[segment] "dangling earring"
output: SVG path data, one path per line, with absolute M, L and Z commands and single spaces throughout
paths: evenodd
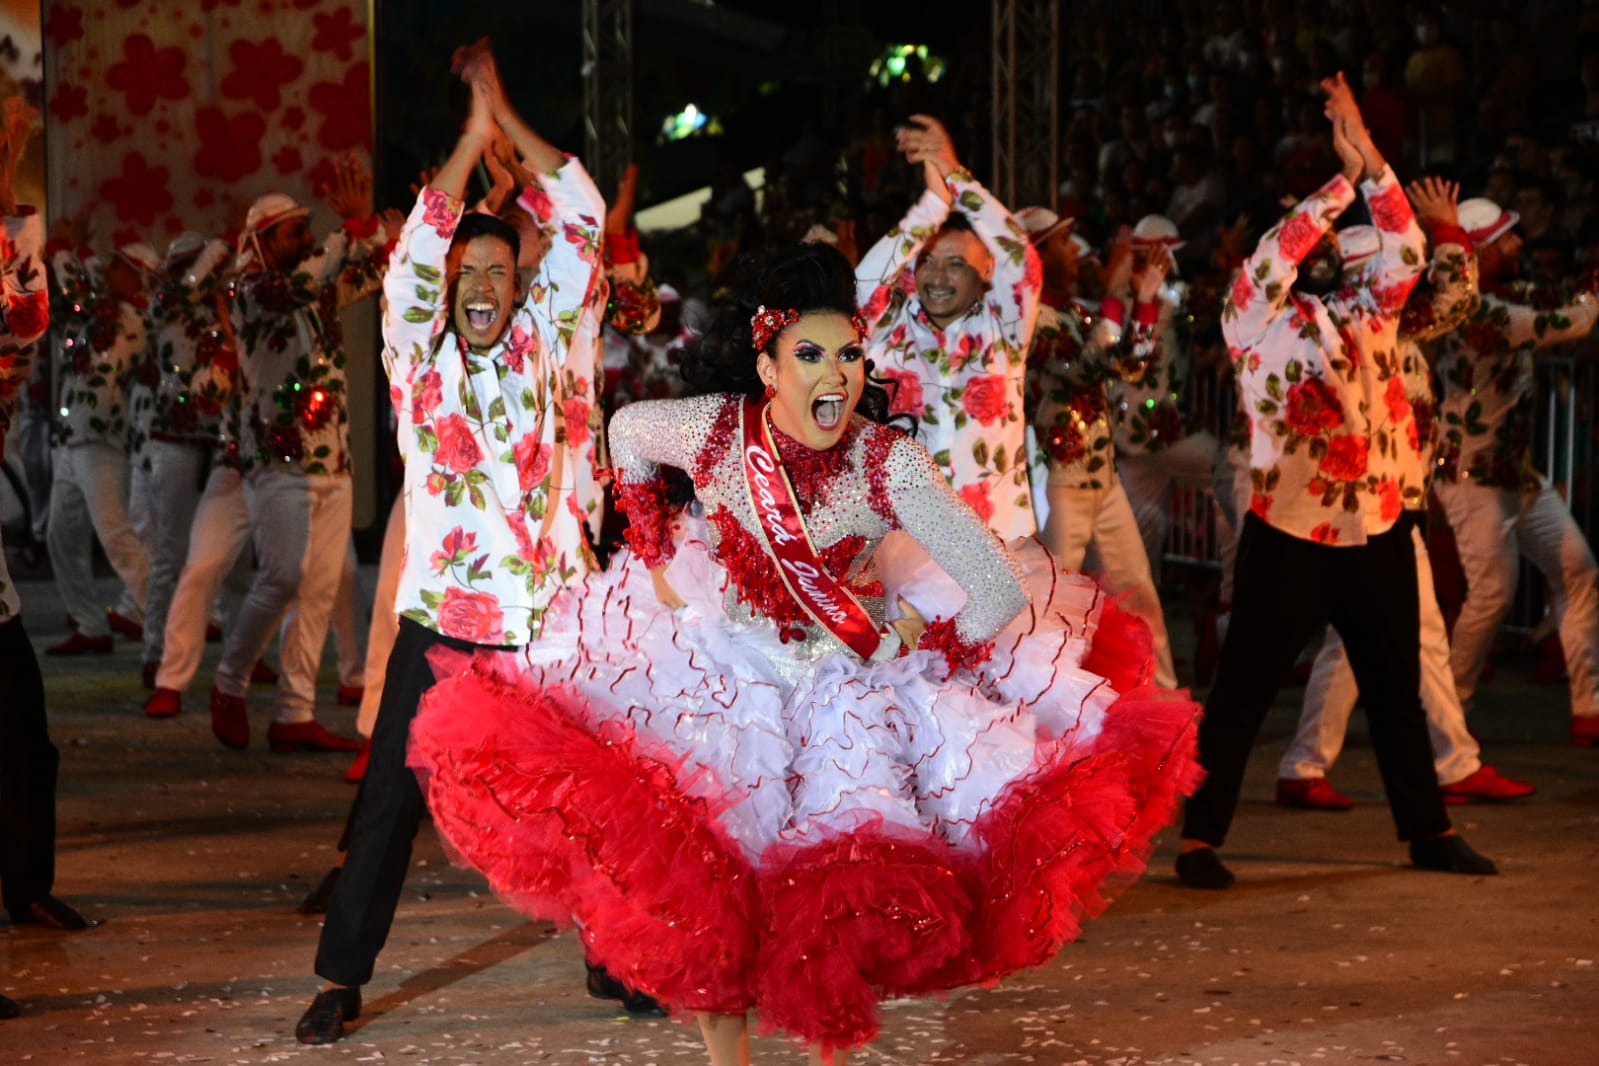
M 768 383 L 764 388 L 764 392 L 765 398 L 769 400 L 775 397 L 776 391 L 774 386 Z

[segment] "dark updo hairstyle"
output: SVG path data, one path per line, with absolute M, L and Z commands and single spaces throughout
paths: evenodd
M 732 392 L 759 399 L 765 392 L 756 368 L 759 353 L 754 344 L 750 320 L 761 305 L 769 309 L 792 309 L 801 313 L 831 311 L 847 316 L 856 314 L 856 279 L 852 265 L 835 247 L 822 243 L 805 243 L 768 253 L 742 256 L 731 271 L 731 295 L 718 305 L 713 322 L 699 342 L 684 354 L 681 368 L 690 395 Z M 891 416 L 887 383 L 871 378 L 872 364 L 866 363 L 867 381 L 856 411 L 874 422 L 893 424 L 914 434 L 915 422 L 906 416 Z

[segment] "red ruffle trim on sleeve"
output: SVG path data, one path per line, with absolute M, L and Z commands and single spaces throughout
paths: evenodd
M 672 535 L 672 511 L 668 500 L 666 482 L 658 477 L 641 482 L 624 480 L 619 477 L 616 484 L 617 507 L 630 519 L 624 534 L 628 543 L 651 570 L 673 558 L 675 547 Z
M 497 676 L 493 657 L 479 657 L 469 671 L 446 677 L 428 691 L 411 732 L 409 762 L 417 771 L 438 829 L 456 859 L 481 870 L 502 899 L 533 917 L 564 922 L 575 918 L 592 955 L 616 978 L 679 1010 L 738 1013 L 749 1009 L 760 910 L 751 866 L 716 821 L 717 804 L 687 794 L 675 776 L 680 762 L 665 752 L 653 753 L 624 722 L 596 724 L 583 697 L 562 687 L 523 691 Z
M 935 651 L 943 655 L 950 675 L 965 669 L 974 669 L 990 659 L 994 646 L 992 641 L 972 642 L 961 637 L 957 631 L 955 620 L 953 616 L 934 620 L 927 625 L 916 647 L 920 650 Z

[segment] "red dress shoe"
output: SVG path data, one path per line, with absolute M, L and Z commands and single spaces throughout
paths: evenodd
M 142 665 L 141 675 L 143 687 L 148 690 L 156 690 L 156 679 L 159 669 L 159 662 L 147 662 Z
M 283 753 L 298 751 L 330 751 L 353 752 L 361 750 L 361 741 L 336 735 L 329 732 L 319 723 L 314 721 L 291 723 L 274 722 L 270 725 L 267 736 L 270 749 L 274 752 Z
M 205 642 L 209 644 L 218 643 L 222 640 L 223 633 L 221 627 L 214 623 L 208 623 L 205 632 Z
M 258 660 L 252 669 L 250 680 L 251 685 L 275 685 L 279 679 L 276 672 L 262 660 Z
M 1315 810 L 1344 811 L 1354 807 L 1354 800 L 1334 789 L 1324 778 L 1278 778 L 1276 798 L 1277 805 Z
M 357 783 L 363 780 L 366 773 L 370 757 L 371 747 L 371 738 L 365 738 L 358 754 L 344 774 L 344 779 L 348 782 Z
M 1451 804 L 1463 804 L 1473 801 L 1501 801 L 1532 795 L 1536 790 L 1536 785 L 1507 778 L 1487 764 L 1482 764 L 1478 770 L 1459 781 L 1441 786 L 1440 790 L 1445 802 Z
M 181 695 L 178 691 L 166 688 L 157 688 L 144 706 L 146 715 L 155 718 L 173 717 L 181 711 Z
M 58 656 L 81 655 L 85 654 L 108 655 L 114 650 L 114 641 L 112 636 L 91 637 L 75 631 L 64 640 L 45 649 L 47 655 Z
M 1572 717 L 1571 736 L 1573 743 L 1586 746 L 1599 746 L 1599 715 L 1594 716 L 1576 716 Z
M 245 749 L 249 746 L 250 733 L 246 698 L 230 696 L 213 687 L 210 697 L 210 706 L 212 729 L 215 736 L 225 746 L 236 749 Z
M 351 686 L 340 684 L 337 691 L 336 699 L 337 705 L 348 706 L 360 706 L 364 696 L 364 686 Z
M 107 621 L 112 631 L 134 641 L 142 641 L 144 633 L 142 624 L 135 622 L 112 609 L 107 609 Z

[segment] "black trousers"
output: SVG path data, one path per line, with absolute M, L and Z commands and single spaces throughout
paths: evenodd
M 20 912 L 53 889 L 55 856 L 56 792 L 59 754 L 48 735 L 44 688 L 38 662 L 19 617 L 0 623 L 0 896 L 7 911 Z
M 1407 514 L 1393 528 L 1358 547 L 1321 546 L 1275 529 L 1252 513 L 1245 518 L 1237 555 L 1232 617 L 1198 736 L 1199 759 L 1208 776 L 1187 804 L 1182 835 L 1218 846 L 1224 842 L 1237 805 L 1248 756 L 1283 677 L 1309 639 L 1330 623 L 1342 638 L 1361 693 L 1378 764 L 1401 841 L 1428 839 L 1450 829 L 1433 768 L 1433 757 L 1419 694 L 1419 599 L 1411 533 L 1416 520 Z
M 424 807 L 424 800 L 414 772 L 405 764 L 409 734 L 421 697 L 436 681 L 426 653 L 440 646 L 471 653 L 482 646 L 446 637 L 403 617 L 387 666 L 382 700 L 374 727 L 368 768 L 356 796 L 346 831 L 347 857 L 329 904 L 316 955 L 315 972 L 324 979 L 342 985 L 363 985 L 371 979 L 375 962 L 392 925 Z

